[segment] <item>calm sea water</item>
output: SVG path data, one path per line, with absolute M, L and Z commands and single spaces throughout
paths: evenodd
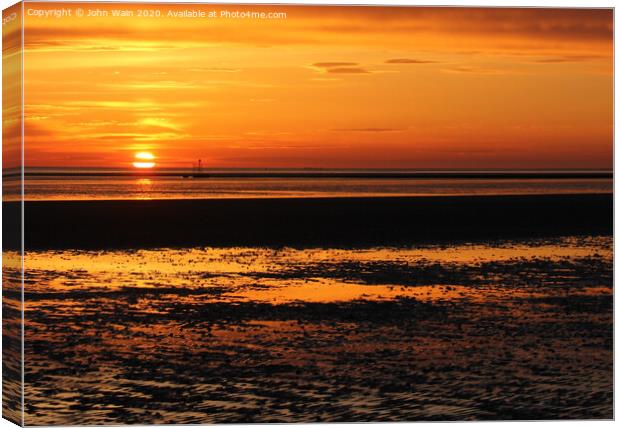
M 553 178 L 535 179 L 460 179 L 449 178 L 435 179 L 408 178 L 404 179 L 379 178 L 229 178 L 215 177 L 204 179 L 191 179 L 179 177 L 82 177 L 62 176 L 48 177 L 26 177 L 25 184 L 25 200 L 133 199 L 195 199 L 218 198 L 263 198 L 385 196 L 471 195 L 611 193 L 613 189 L 612 179 L 557 179 Z M 18 188 L 11 189 L 5 186 L 5 197 L 18 198 Z

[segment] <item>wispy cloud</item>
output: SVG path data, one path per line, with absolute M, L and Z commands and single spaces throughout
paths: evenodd
M 136 90 L 170 90 L 193 89 L 200 87 L 196 82 L 186 81 L 176 81 L 169 80 L 165 81 L 139 81 L 120 83 L 116 83 L 106 84 L 107 87 L 122 88 Z
M 445 73 L 458 74 L 462 74 L 481 75 L 485 76 L 494 75 L 498 75 L 515 74 L 515 71 L 511 71 L 494 68 L 481 67 L 475 66 L 454 66 L 456 67 L 444 68 L 440 70 Z
M 371 72 L 361 67 L 337 67 L 335 68 L 326 69 L 328 73 L 337 74 L 368 74 Z
M 367 74 L 371 72 L 362 67 L 356 62 L 318 62 L 313 64 L 312 63 L 312 67 L 318 69 L 323 72 L 334 74 Z
M 432 64 L 439 63 L 439 61 L 429 60 L 420 59 L 408 58 L 392 58 L 394 59 L 389 59 L 385 61 L 388 64 Z
M 599 55 L 564 55 L 560 56 L 557 56 L 541 58 L 534 59 L 533 62 L 540 63 L 575 63 L 595 61 L 604 59 L 608 59 L 610 57 Z

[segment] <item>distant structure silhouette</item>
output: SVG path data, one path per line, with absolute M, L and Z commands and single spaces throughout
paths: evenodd
M 202 172 L 202 160 L 198 158 L 198 162 L 192 164 L 192 172 L 194 173 L 198 173 Z
M 192 164 L 192 171 L 190 175 L 190 173 L 182 175 L 183 178 L 208 178 L 209 176 L 208 174 L 204 174 L 202 171 L 202 159 L 198 159 L 198 162 Z

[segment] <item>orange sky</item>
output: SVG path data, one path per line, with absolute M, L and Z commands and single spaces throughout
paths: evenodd
M 28 15 L 28 9 L 123 9 L 122 5 L 25 3 L 25 138 L 27 166 L 78 166 L 117 167 L 130 166 L 136 151 L 154 152 L 159 167 L 188 167 L 199 158 L 209 167 L 532 168 L 610 168 L 612 164 L 613 116 L 612 65 L 612 10 L 426 8 L 232 6 L 210 5 L 130 5 L 128 9 L 159 9 L 164 16 L 169 10 L 246 10 L 288 13 L 285 20 L 110 17 L 96 18 L 39 18 Z

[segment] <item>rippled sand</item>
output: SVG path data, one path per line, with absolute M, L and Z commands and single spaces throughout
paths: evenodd
M 93 252 L 83 251 L 30 252 L 26 256 L 26 425 L 61 424 L 360 421 L 612 418 L 612 237 L 592 237 L 464 245 L 457 247 L 378 248 L 365 250 L 229 248 L 207 248 Z

